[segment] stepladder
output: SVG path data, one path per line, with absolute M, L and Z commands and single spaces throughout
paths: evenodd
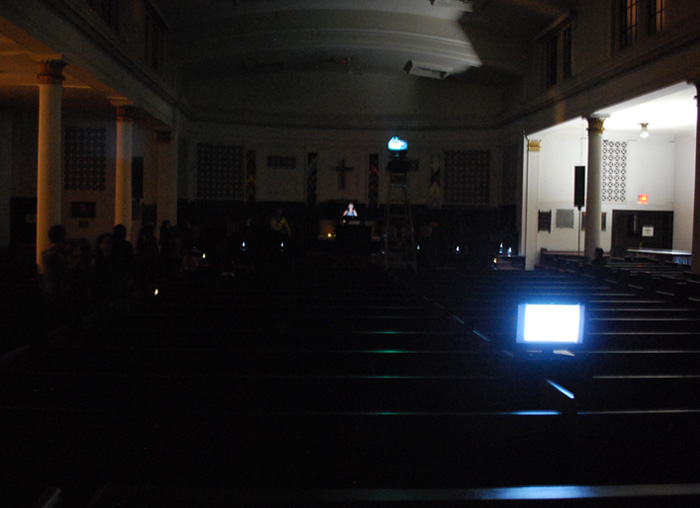
M 409 193 L 409 175 L 408 168 L 388 170 L 388 179 L 386 209 L 386 213 L 382 238 L 382 251 L 384 259 L 384 263 L 387 268 L 409 268 L 416 269 L 416 249 Z

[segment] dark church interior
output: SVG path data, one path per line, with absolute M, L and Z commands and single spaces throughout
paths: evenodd
M 695 130 L 660 138 L 658 125 L 648 124 L 658 146 L 681 145 L 676 160 L 653 167 L 649 194 L 602 206 L 610 227 L 601 229 L 595 216 L 582 227 L 581 210 L 601 193 L 545 178 L 533 192 L 535 166 L 560 147 L 533 138 L 569 120 L 606 123 L 605 108 L 671 87 L 698 83 L 700 8 L 677 0 L 355 0 L 353 4 L 332 0 L 81 0 L 0 0 L 0 207 L 0 446 L 0 508 L 537 507 L 686 507 L 700 504 L 700 187 L 683 195 L 688 172 L 700 175 Z M 95 188 L 71 187 L 92 156 L 74 137 L 89 136 L 106 156 Z M 594 174 L 590 129 L 573 135 L 576 154 L 588 151 L 585 170 Z M 531 342 L 527 306 L 546 311 L 543 334 Z M 58 138 L 46 142 L 38 116 L 54 107 Z M 659 204 L 653 190 L 678 177 L 676 202 Z M 639 148 L 638 123 L 622 135 L 611 124 L 609 135 Z M 50 107 L 42 94 L 58 87 L 66 94 Z M 40 192 L 48 174 L 60 182 L 48 198 Z M 545 247 L 556 236 L 573 238 L 564 249 Z M 630 155 L 629 188 L 642 179 Z M 565 199 L 540 197 L 567 187 Z M 577 215 L 570 201 L 581 190 Z M 449 167 L 450 157 L 470 160 Z M 44 164 L 45 151 L 59 162 Z M 678 211 L 692 201 L 693 213 Z
M 429 265 L 419 256 L 419 269 L 387 270 L 371 250 L 330 249 L 314 244 L 305 250 L 275 250 L 252 258 L 239 250 L 231 264 L 201 262 L 197 269 L 140 288 L 51 331 L 42 326 L 40 295 L 30 278 L 4 271 L 5 317 L 11 324 L 4 336 L 2 408 L 2 435 L 8 468 L 4 478 L 4 506 L 32 506 L 32 502 L 59 494 L 63 506 L 109 507 L 124 506 L 364 506 L 368 504 L 502 506 L 687 506 L 697 499 L 698 463 L 698 280 L 686 270 L 650 259 L 613 258 L 601 269 L 575 257 L 550 255 L 536 271 L 498 270 L 478 259 Z M 516 304 L 526 301 L 574 301 L 586 304 L 585 341 L 571 356 L 521 348 L 514 340 Z

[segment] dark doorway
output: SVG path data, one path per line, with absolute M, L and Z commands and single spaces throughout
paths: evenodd
M 673 235 L 673 211 L 633 211 L 613 210 L 611 253 L 617 256 L 623 256 L 628 249 L 646 248 L 651 249 L 672 249 Z

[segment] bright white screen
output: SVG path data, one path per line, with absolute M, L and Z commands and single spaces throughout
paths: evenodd
M 525 342 L 544 342 L 575 343 L 579 341 L 581 325 L 581 305 L 526 304 L 525 309 L 523 334 L 521 339 Z

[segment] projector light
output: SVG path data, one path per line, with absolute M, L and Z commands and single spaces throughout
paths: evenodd
M 408 145 L 406 141 L 400 139 L 396 136 L 394 136 L 388 142 L 387 146 L 390 151 L 403 151 L 407 150 Z

